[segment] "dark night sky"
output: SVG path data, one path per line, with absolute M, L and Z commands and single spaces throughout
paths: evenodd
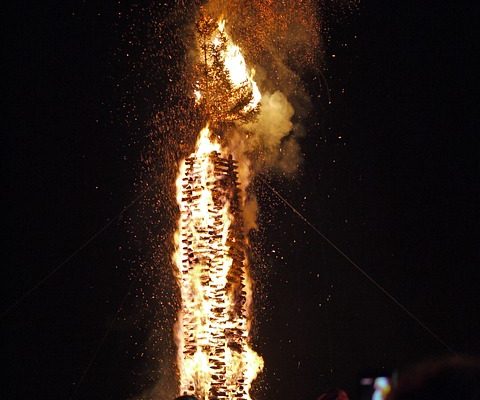
M 271 183 L 313 223 L 457 352 L 480 355 L 478 240 L 479 146 L 468 117 L 476 108 L 467 93 L 472 87 L 466 65 L 469 54 L 469 32 L 463 20 L 471 13 L 459 3 L 431 6 L 419 1 L 364 1 L 353 14 L 330 16 L 325 55 L 332 105 L 327 105 L 325 96 L 313 98 L 316 124 L 301 143 L 306 158 L 297 181 L 274 179 Z M 147 118 L 155 94 L 128 95 L 128 65 L 120 62 L 125 55 L 117 55 L 130 22 L 125 13 L 131 8 L 121 2 L 102 6 L 89 1 L 13 2 L 4 23 L 3 58 L 4 104 L 2 160 L 6 175 L 3 237 L 5 241 L 2 274 L 2 312 L 133 200 L 140 155 L 145 145 L 141 122 L 127 124 L 121 98 L 130 97 L 140 118 Z M 257 181 L 257 189 L 262 195 L 261 231 L 255 236 L 263 243 L 266 262 L 256 273 L 262 300 L 258 302 L 257 348 L 267 362 L 259 399 L 312 399 L 329 385 L 346 386 L 354 395 L 357 375 L 363 369 L 400 367 L 425 357 L 444 354 L 445 349 L 361 275 Z M 128 278 L 139 266 L 130 231 L 139 212 L 134 206 L 2 319 L 1 354 L 4 368 L 1 398 L 66 399 L 74 392 L 77 399 L 126 399 L 139 394 L 149 379 L 141 355 L 150 321 L 136 314 L 135 295 L 124 297 L 129 288 L 143 285 Z M 76 385 L 92 359 L 93 363 L 76 393 Z M 121 301 L 126 300 L 114 324 L 110 325 Z M 320 89 L 307 86 L 316 96 Z M 166 82 L 158 81 L 160 92 Z

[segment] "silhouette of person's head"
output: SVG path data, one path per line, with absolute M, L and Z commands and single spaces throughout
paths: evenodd
M 388 398 L 390 400 L 449 400 L 455 399 L 468 400 L 480 400 L 480 360 L 471 358 L 457 356 L 453 356 L 441 360 L 424 362 L 400 375 L 398 383 L 391 394 Z
M 322 394 L 317 400 L 349 400 L 349 398 L 347 394 L 344 390 L 340 389 L 332 389 L 327 392 Z

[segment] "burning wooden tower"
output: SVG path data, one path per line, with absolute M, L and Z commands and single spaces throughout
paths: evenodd
M 248 324 L 245 240 L 243 229 L 238 183 L 237 164 L 232 157 L 222 157 L 218 150 L 198 151 L 185 159 L 180 179 L 181 215 L 179 234 L 178 274 L 182 292 L 181 329 L 179 341 L 182 345 L 182 372 L 181 391 L 194 394 L 201 398 L 216 399 L 245 399 L 248 395 L 249 380 L 247 367 L 252 351 L 248 346 Z M 208 129 L 203 129 L 200 142 L 208 140 Z
M 229 150 L 216 141 L 207 125 L 200 133 L 194 152 L 182 161 L 177 179 L 177 200 L 180 212 L 176 241 L 175 266 L 181 297 L 181 304 L 176 331 L 178 351 L 177 363 L 180 377 L 180 394 L 194 395 L 201 400 L 250 400 L 249 390 L 252 382 L 263 366 L 263 361 L 251 348 L 249 344 L 251 289 L 248 272 L 247 243 L 243 228 L 242 207 L 243 197 L 239 187 L 238 167 Z M 210 122 L 217 127 L 225 123 L 246 122 L 253 119 L 257 111 L 261 95 L 253 78 L 253 72 L 248 70 L 243 56 L 226 32 L 224 19 L 216 22 L 205 16 L 197 23 L 199 48 L 203 54 L 198 67 L 199 71 L 195 94 L 198 106 L 203 108 Z

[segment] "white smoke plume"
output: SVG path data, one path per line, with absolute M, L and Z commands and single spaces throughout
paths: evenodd
M 294 108 L 285 95 L 278 90 L 272 93 L 263 93 L 258 116 L 255 121 L 232 129 L 227 133 L 226 137 L 229 149 L 233 152 L 234 156 L 239 162 L 239 179 L 245 196 L 244 209 L 245 232 L 258 227 L 256 221 L 258 209 L 258 204 L 254 195 L 247 190 L 247 186 L 257 173 L 268 171 L 290 175 L 294 175 L 302 161 L 301 149 L 297 139 L 302 136 L 303 129 L 292 122 L 295 112 Z

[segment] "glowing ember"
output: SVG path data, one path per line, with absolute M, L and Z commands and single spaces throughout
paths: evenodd
M 182 301 L 177 330 L 178 356 L 178 365 L 180 373 L 180 392 L 196 395 L 200 399 L 250 399 L 249 390 L 252 382 L 263 366 L 263 360 L 249 347 L 249 309 L 251 292 L 246 267 L 246 241 L 244 237 L 236 168 L 236 162 L 230 157 L 226 157 L 219 143 L 210 141 L 208 126 L 201 131 L 194 153 L 182 162 L 177 180 L 177 199 L 180 210 L 179 229 L 176 236 L 177 251 L 175 256 Z

